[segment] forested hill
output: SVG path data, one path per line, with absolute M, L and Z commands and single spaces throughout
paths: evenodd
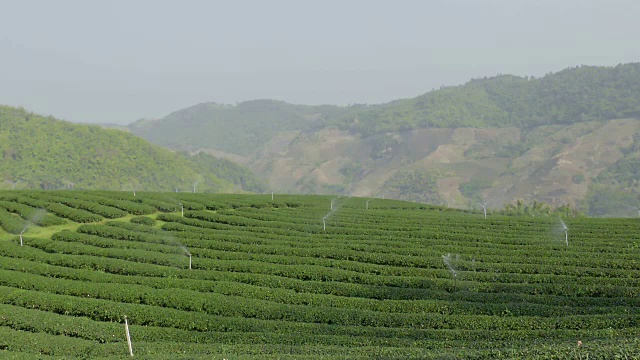
M 345 130 L 353 130 L 366 136 L 377 133 L 419 128 L 500 127 L 530 128 L 534 126 L 560 124 L 565 125 L 587 121 L 634 117 L 640 119 L 640 63 L 631 63 L 612 67 L 581 66 L 549 74 L 541 78 L 500 75 L 491 78 L 475 79 L 461 86 L 445 87 L 414 98 L 395 101 L 384 105 L 364 106 L 358 111 L 342 115 L 330 122 Z
M 194 158 L 186 154 L 173 152 L 147 142 L 124 131 L 103 129 L 97 126 L 75 124 L 33 114 L 21 109 L 0 105 L 0 188 L 19 188 L 58 189 L 62 188 L 132 190 L 191 191 L 195 182 L 198 191 L 220 191 L 233 190 L 263 191 L 263 187 L 249 171 L 227 161 L 221 160 L 202 154 Z
M 273 100 L 257 100 L 244 102 L 237 105 L 201 104 L 175 112 L 162 119 L 151 121 L 139 121 L 128 126 L 132 132 L 157 144 L 177 149 L 195 150 L 205 148 L 246 156 L 261 150 L 261 146 L 295 132 L 310 132 L 320 128 L 335 127 L 359 134 L 363 137 L 381 133 L 398 132 L 419 128 L 500 127 L 530 128 L 541 125 L 567 125 L 579 122 L 635 117 L 640 117 L 640 63 L 631 63 L 610 67 L 581 66 L 552 73 L 540 78 L 505 75 L 473 80 L 461 86 L 444 87 L 411 99 L 403 99 L 380 105 L 322 106 L 295 105 Z
M 322 126 L 329 117 L 335 117 L 340 113 L 344 112 L 344 108 L 333 106 L 315 106 L 295 105 L 273 100 L 254 100 L 241 103 L 235 106 L 210 103 L 199 104 L 170 114 L 163 119 L 137 121 L 129 126 L 131 132 L 154 143 L 176 149 L 195 150 L 203 148 L 220 150 L 239 155 L 248 155 L 274 137 L 280 132 L 299 131 L 318 125 Z

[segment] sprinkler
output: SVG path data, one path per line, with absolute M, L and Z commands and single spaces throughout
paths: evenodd
M 454 262 L 456 262 L 459 260 L 459 256 L 457 254 L 453 259 L 450 253 L 446 255 L 443 255 L 443 260 L 445 264 L 449 269 L 454 279 L 454 292 L 456 291 L 457 287 L 457 272 L 455 269 Z
M 568 229 L 566 225 L 562 219 L 560 220 L 563 227 L 563 229 L 565 233 L 565 238 L 566 246 L 569 246 L 568 237 Z
M 20 232 L 19 236 L 20 240 L 20 245 L 23 246 L 23 238 L 22 234 L 25 232 L 26 228 L 26 227 Z

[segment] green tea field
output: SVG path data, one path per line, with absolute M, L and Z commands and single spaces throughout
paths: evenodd
M 457 210 L 392 200 L 304 195 L 247 195 L 87 191 L 0 191 L 0 359 L 122 359 L 131 357 L 125 329 L 126 316 L 134 359 L 631 359 L 640 357 L 640 220 L 507 216 Z

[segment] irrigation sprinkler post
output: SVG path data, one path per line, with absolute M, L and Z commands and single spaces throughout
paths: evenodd
M 271 199 L 273 202 L 274 198 L 274 193 L 272 190 L 271 195 Z
M 323 222 L 323 231 L 326 232 L 326 222 L 324 216 L 322 220 Z
M 136 196 L 136 192 L 134 188 L 133 190 L 133 194 L 134 198 Z
M 568 239 L 568 229 L 566 225 L 562 219 L 560 219 L 561 224 L 565 233 L 565 240 L 566 246 L 569 246 Z
M 189 268 L 191 271 L 192 267 L 192 256 L 193 255 L 189 254 Z
M 184 205 L 181 203 L 178 204 L 181 206 L 181 216 L 184 217 Z
M 332 199 L 331 202 L 330 206 L 330 210 L 333 210 L 334 199 Z
M 19 236 L 20 240 L 20 246 L 23 246 L 23 238 L 22 234 L 25 232 L 26 228 L 26 227 L 20 232 Z
M 483 206 L 484 218 L 485 219 L 487 218 L 486 203 L 484 202 L 483 201 L 482 206 Z
M 130 356 L 133 357 L 132 343 L 131 341 L 129 329 L 127 316 L 125 314 L 124 318 L 125 322 L 125 329 L 128 345 Z
M 368 200 L 367 199 L 365 208 L 368 209 L 368 205 L 370 200 Z

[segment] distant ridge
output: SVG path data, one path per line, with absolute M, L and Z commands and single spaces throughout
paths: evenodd
M 640 188 L 624 174 L 640 174 L 640 96 L 640 63 L 629 63 L 610 67 L 592 66 L 571 67 L 539 78 L 504 75 L 472 80 L 463 85 L 446 87 L 409 99 L 401 99 L 378 105 L 320 106 L 295 105 L 273 100 L 253 100 L 234 105 L 201 104 L 175 112 L 157 121 L 130 124 L 132 132 L 162 146 L 182 150 L 202 150 L 219 154 L 247 165 L 273 188 L 294 192 L 345 194 L 361 196 L 387 196 L 406 200 L 446 204 L 456 207 L 477 207 L 483 202 L 497 208 L 521 200 L 527 202 L 542 201 L 559 206 L 569 204 L 587 209 L 614 209 L 613 205 L 601 205 L 606 191 L 616 191 L 616 198 L 633 199 L 640 195 Z M 599 215 L 613 212 L 597 210 Z

